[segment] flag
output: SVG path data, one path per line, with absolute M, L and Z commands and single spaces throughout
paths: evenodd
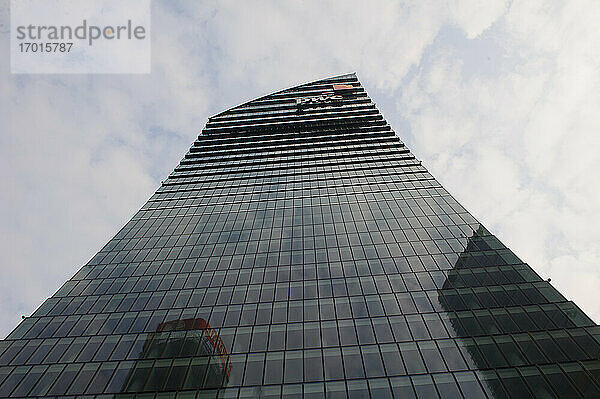
M 353 87 L 352 85 L 340 84 L 334 84 L 333 87 L 334 91 L 343 91 L 353 89 Z

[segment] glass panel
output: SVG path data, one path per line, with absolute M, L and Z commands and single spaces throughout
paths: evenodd
M 246 370 L 244 378 L 244 385 L 261 385 L 263 378 L 263 371 L 265 359 L 265 355 L 262 353 L 258 354 L 249 354 L 248 356 Z
M 48 366 L 38 365 L 31 368 L 27 374 L 24 375 L 26 368 L 17 368 L 9 378 L 6 383 L 0 386 L 0 392 L 4 396 L 10 394 L 10 389 L 15 387 L 15 383 L 20 381 L 19 385 L 12 391 L 12 397 L 25 397 L 48 368 Z M 4 378 L 0 375 L 0 384 Z
M 365 374 L 364 371 L 361 357 L 359 347 L 342 347 L 343 360 L 346 378 L 364 378 Z
M 324 362 L 325 380 L 331 380 L 340 379 L 344 378 L 344 372 L 342 362 L 341 350 L 338 348 L 323 349 Z
M 436 346 L 434 341 L 419 341 L 418 345 L 424 360 L 426 366 L 429 372 L 439 372 L 446 371 L 446 367 L 444 362 Z
M 426 372 L 425 366 L 415 343 L 401 343 L 398 345 L 406 368 L 409 374 L 415 374 L 422 373 Z
M 348 397 L 346 389 L 346 385 L 344 381 L 338 381 L 334 382 L 330 382 L 326 383 L 326 396 L 328 399 L 332 398 L 333 399 L 344 399 Z
M 303 355 L 304 357 L 304 381 L 323 381 L 323 361 L 321 351 L 317 349 L 318 350 L 305 350 Z
M 561 365 L 563 370 L 578 389 L 583 395 L 586 398 L 600 397 L 600 392 L 599 381 L 595 381 L 587 375 L 581 366 L 577 363 L 570 363 Z
M 533 397 L 530 391 L 525 383 L 519 375 L 516 370 L 512 369 L 502 369 L 498 370 L 498 374 L 503 383 L 504 386 L 507 391 L 512 397 L 523 398 L 531 398 Z
M 539 367 L 544 375 L 560 398 L 566 398 L 577 397 L 581 396 L 577 393 L 577 390 L 570 380 L 558 366 L 559 365 L 547 365 Z
M 57 380 L 58 377 L 65 367 L 65 364 L 59 365 L 53 365 L 49 366 L 43 376 L 39 379 L 37 383 L 30 392 L 29 395 L 34 396 L 45 396 L 48 392 L 53 383 Z
M 495 371 L 479 371 L 475 373 L 480 381 L 481 381 L 481 385 L 484 391 L 489 398 L 507 399 L 509 396 L 504 387 L 500 379 Z
M 78 373 L 82 366 L 82 364 L 70 364 L 65 367 L 63 371 L 49 391 L 46 393 L 49 395 L 61 395 L 65 394 L 68 388 Z
M 535 398 L 554 398 L 556 397 L 554 393 L 537 368 L 533 367 L 524 367 L 518 369 L 521 375 L 533 393 Z
M 420 376 L 415 376 L 411 377 L 417 397 L 420 399 L 431 398 L 439 398 L 437 391 L 430 375 L 422 375 Z
M 87 363 L 89 364 L 84 364 L 81 370 L 74 380 L 72 384 L 68 389 L 67 394 L 76 395 L 84 393 L 86 389 L 93 377 L 96 373 L 101 363 Z
M 417 397 L 414 391 L 413 387 L 411 383 L 410 377 L 394 377 L 390 379 L 391 387 L 395 398 L 402 398 L 413 399 Z
M 459 372 L 454 374 L 460 388 L 465 398 L 474 399 L 485 399 L 486 396 L 482 389 L 473 372 Z
M 393 398 L 389 383 L 387 379 L 383 378 L 373 379 L 368 380 L 369 386 L 369 390 L 372 397 L 380 398 L 385 399 L 391 399 Z
M 302 351 L 290 351 L 285 353 L 284 378 L 284 383 L 297 382 L 301 382 L 303 379 L 302 372 L 303 368 L 302 355 Z
M 266 358 L 265 375 L 264 380 L 265 384 L 278 384 L 282 383 L 283 379 L 284 359 L 284 352 L 268 352 Z
M 439 374 L 434 374 L 433 377 L 435 384 L 437 388 L 442 394 L 443 398 L 454 399 L 462 399 L 462 396 L 454 379 L 452 374 L 443 373 Z

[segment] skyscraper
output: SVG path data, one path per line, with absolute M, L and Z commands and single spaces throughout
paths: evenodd
M 391 130 L 353 73 L 311 82 L 256 99 L 213 116 L 184 158 L 159 189 L 109 243 L 0 344 L 0 397 L 48 396 L 194 398 L 320 398 L 438 398 L 564 398 L 600 398 L 600 328 L 476 221 L 427 171 Z

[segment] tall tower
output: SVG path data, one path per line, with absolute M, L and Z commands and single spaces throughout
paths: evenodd
M 262 97 L 213 116 L 178 166 L 150 199 L 108 244 L 0 344 L 0 397 L 63 396 L 149 398 L 279 398 L 437 398 L 600 398 L 600 329 L 572 302 L 567 300 L 482 226 L 434 179 L 391 130 L 353 73 L 307 83 Z

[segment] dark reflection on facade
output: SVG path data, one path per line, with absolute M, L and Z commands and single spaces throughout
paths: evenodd
M 160 324 L 154 333 L 149 334 L 139 358 L 123 386 L 122 391 L 126 393 L 171 391 L 221 388 L 227 385 L 231 372 L 230 356 L 218 333 L 202 318 L 192 318 L 181 320 L 174 320 Z
M 458 256 L 453 268 L 447 271 L 447 277 L 438 293 L 439 303 L 448 314 L 448 325 L 460 343 L 461 349 L 471 369 L 479 370 L 482 384 L 489 398 L 528 397 L 532 395 L 537 398 L 568 397 L 596 397 L 600 392 L 592 378 L 581 371 L 577 388 L 566 376 L 564 369 L 581 369 L 573 360 L 588 361 L 590 356 L 582 352 L 572 352 L 577 345 L 572 337 L 560 329 L 590 326 L 595 324 L 573 304 L 567 302 L 558 307 L 551 302 L 565 299 L 547 282 L 542 280 L 528 265 L 523 263 L 494 236 L 480 225 L 466 241 L 465 248 Z M 562 363 L 562 368 L 543 366 L 547 363 Z M 559 346 L 562 338 L 563 350 L 549 346 Z M 570 356 L 559 355 L 562 351 Z M 543 330 L 556 330 L 549 333 Z

